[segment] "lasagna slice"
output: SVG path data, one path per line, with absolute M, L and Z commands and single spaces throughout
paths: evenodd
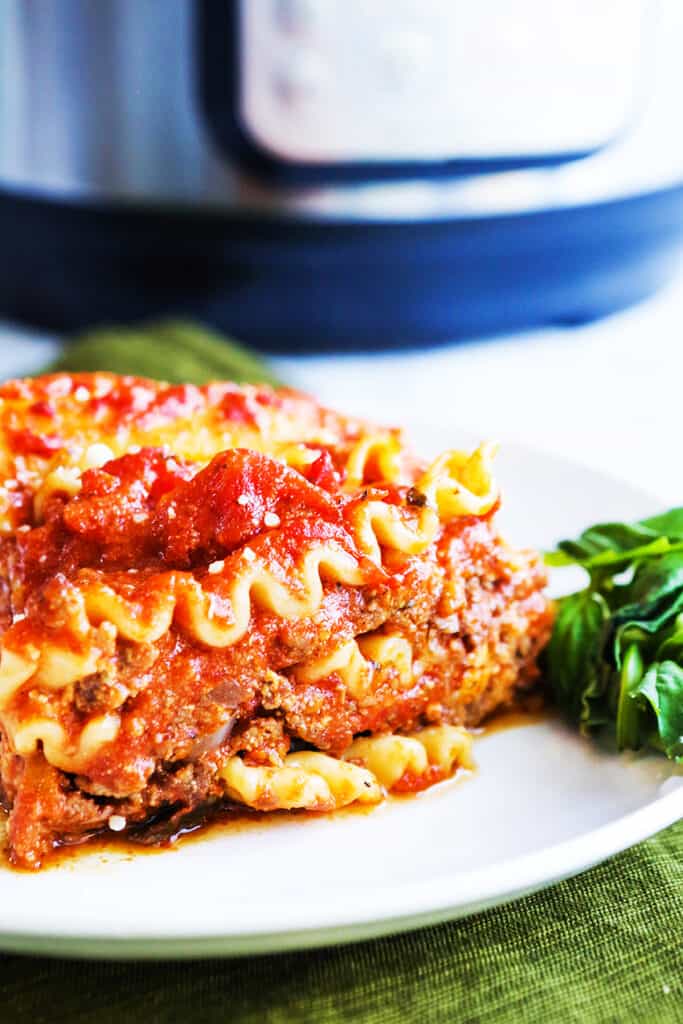
M 550 634 L 551 610 L 543 591 L 545 576 L 536 554 L 511 550 L 496 532 L 494 517 L 500 500 L 491 473 L 492 448 L 485 444 L 473 453 L 448 452 L 429 465 L 414 457 L 397 430 L 381 430 L 336 414 L 293 392 L 220 384 L 178 387 L 100 373 L 50 376 L 0 387 L 0 787 L 9 818 L 9 855 L 19 867 L 38 868 L 57 845 L 81 842 L 110 828 L 147 841 L 171 836 L 205 819 L 217 806 L 238 804 L 263 811 L 289 809 L 329 811 L 354 802 L 375 803 L 387 792 L 416 792 L 470 764 L 468 729 L 515 701 L 537 678 L 536 656 Z

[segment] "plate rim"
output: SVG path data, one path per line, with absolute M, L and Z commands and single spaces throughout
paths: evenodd
M 677 789 L 614 821 L 557 844 L 484 868 L 402 886 L 401 911 L 385 914 L 384 907 L 396 890 L 384 889 L 379 905 L 373 900 L 361 914 L 358 909 L 328 925 L 309 923 L 278 931 L 244 930 L 233 932 L 217 926 L 202 933 L 180 929 L 173 935 L 142 931 L 124 936 L 97 930 L 36 931 L 7 928 L 5 921 L 0 927 L 0 949 L 23 951 L 37 950 L 54 955 L 88 955 L 96 958 L 141 957 L 193 958 L 213 954 L 233 956 L 311 948 L 393 934 L 464 917 L 507 903 L 578 875 L 649 838 L 683 818 L 683 783 Z M 468 900 L 461 897 L 467 889 L 474 890 Z M 60 949 L 43 948 L 50 943 L 59 943 Z M 553 861 L 552 873 L 548 873 L 547 860 Z

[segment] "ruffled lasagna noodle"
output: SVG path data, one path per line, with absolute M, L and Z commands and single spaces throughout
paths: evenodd
M 294 392 L 220 385 L 173 387 L 104 373 L 10 382 L 0 389 L 0 784 L 9 819 L 10 858 L 18 865 L 37 869 L 55 845 L 78 842 L 108 828 L 143 839 L 170 837 L 225 804 L 267 810 L 331 811 L 352 803 L 376 804 L 388 792 L 413 793 L 471 767 L 471 728 L 514 701 L 536 678 L 535 660 L 552 624 L 541 565 L 533 553 L 513 551 L 498 537 L 493 520 L 500 499 L 492 474 L 493 447 L 485 444 L 473 452 L 448 451 L 429 464 L 414 456 L 397 430 L 381 430 L 339 415 Z

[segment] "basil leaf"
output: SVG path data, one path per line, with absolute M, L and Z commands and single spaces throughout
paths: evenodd
M 683 762 L 683 507 L 631 524 L 607 523 L 590 527 L 576 540 L 563 541 L 547 560 L 552 565 L 578 564 L 590 573 L 587 589 L 560 601 L 557 620 L 546 657 L 547 674 L 557 701 L 566 716 L 586 733 L 606 729 L 614 736 L 619 749 L 649 745 Z
M 665 535 L 671 539 L 683 539 L 683 507 L 675 507 L 662 514 L 642 520 L 640 525 L 652 530 L 659 534 Z
M 667 660 L 650 666 L 634 693 L 633 698 L 644 698 L 652 709 L 656 718 L 658 736 L 665 753 L 671 758 L 683 762 L 683 666 L 673 661 Z
M 683 551 L 673 550 L 657 559 L 639 566 L 627 591 L 628 598 L 635 606 L 640 608 L 641 614 L 650 614 L 663 599 L 672 600 L 678 592 L 683 592 Z M 629 610 L 625 608 L 621 614 L 625 616 Z
M 631 524 L 619 523 L 604 523 L 593 526 L 583 532 L 577 540 L 564 540 L 559 543 L 556 550 L 546 555 L 547 564 L 555 566 L 578 564 L 589 570 L 596 568 L 611 568 L 615 574 L 627 566 L 630 562 L 664 553 L 670 549 L 683 550 L 683 508 L 674 508 L 660 515 Z
M 559 706 L 569 720 L 577 724 L 583 723 L 588 730 L 595 724 L 592 713 L 594 702 L 600 698 L 603 690 L 602 681 L 599 676 L 599 659 L 602 634 L 608 615 L 608 609 L 600 595 L 586 590 L 560 600 L 551 640 L 545 652 L 544 663 L 547 677 Z
M 670 629 L 662 631 L 657 635 L 656 656 L 656 661 L 669 660 L 683 664 L 683 614 L 679 614 L 676 618 Z

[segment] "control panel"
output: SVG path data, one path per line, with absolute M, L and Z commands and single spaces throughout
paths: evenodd
M 479 160 L 570 155 L 595 149 L 611 139 L 629 119 L 637 93 L 643 30 L 643 0 L 459 0 L 241 0 L 238 21 L 239 119 L 252 144 L 272 158 L 303 164 L 338 164 L 367 162 Z

